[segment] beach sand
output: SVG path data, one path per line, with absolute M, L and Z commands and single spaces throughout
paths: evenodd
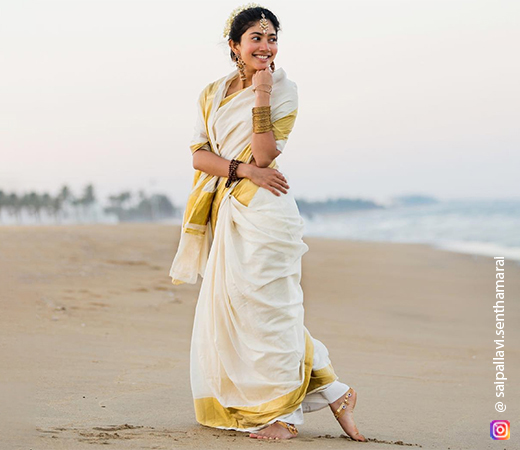
M 436 250 L 423 245 L 358 242 L 304 238 L 310 249 L 303 258 L 305 323 L 311 334 L 326 345 L 339 380 L 357 389 L 356 419 L 360 430 L 371 442 L 363 444 L 348 440 L 328 409 L 306 414 L 297 438 L 287 441 L 256 441 L 243 433 L 202 427 L 195 420 L 189 377 L 189 353 L 192 324 L 199 284 L 172 286 L 168 273 L 179 240 L 179 226 L 141 224 L 72 226 L 0 227 L 0 396 L 1 449 L 147 449 L 198 448 L 202 449 L 255 448 L 266 445 L 280 445 L 298 449 L 382 449 L 402 447 L 430 449 L 520 449 L 520 354 L 518 346 L 520 339 L 520 266 L 506 259 L 505 308 L 506 389 L 504 399 L 495 398 L 495 371 L 492 361 L 495 351 L 495 264 L 493 259 Z M 511 420 L 511 440 L 499 442 L 490 440 L 490 420 Z M 497 400 L 506 402 L 507 411 L 501 414 L 494 411 Z

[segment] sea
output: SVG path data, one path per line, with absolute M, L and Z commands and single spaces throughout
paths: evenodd
M 304 216 L 305 226 L 304 236 L 311 236 L 362 241 L 369 241 L 426 244 L 438 249 L 483 256 L 502 256 L 515 262 L 520 266 L 520 200 L 473 200 L 447 200 L 429 204 L 392 206 L 379 209 L 362 210 L 324 215 Z
M 351 210 L 347 212 L 320 214 L 314 213 L 312 217 L 302 214 L 305 223 L 304 236 L 310 236 L 361 241 L 367 241 L 426 244 L 438 249 L 483 256 L 502 256 L 515 262 L 520 266 L 520 198 L 512 200 L 480 200 L 476 199 L 448 200 L 435 199 L 435 202 L 412 204 L 391 203 L 379 208 Z M 69 211 L 58 222 L 64 225 L 91 223 L 118 223 L 117 217 L 104 213 L 102 206 L 96 203 L 95 208 L 86 214 L 81 208 Z M 55 218 L 42 212 L 41 216 L 37 218 L 26 211 L 21 211 L 17 219 L 2 210 L 0 214 L 0 225 L 37 225 L 56 224 Z M 159 221 L 165 224 L 182 225 L 182 214 L 178 217 Z

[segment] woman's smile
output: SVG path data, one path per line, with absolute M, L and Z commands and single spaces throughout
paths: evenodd
M 275 60 L 278 50 L 278 42 L 277 31 L 271 21 L 268 21 L 268 26 L 265 34 L 258 23 L 255 24 L 245 31 L 241 39 L 241 43 L 237 45 L 233 43 L 231 47 L 235 54 L 239 54 L 246 66 L 245 71 L 249 77 L 258 70 L 263 70 L 271 64 Z

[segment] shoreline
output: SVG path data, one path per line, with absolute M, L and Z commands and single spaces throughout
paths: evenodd
M 500 246 L 493 243 L 477 241 L 448 241 L 447 243 L 417 242 L 405 242 L 389 240 L 378 240 L 358 239 L 347 237 L 346 238 L 313 234 L 304 234 L 304 238 L 315 238 L 327 240 L 335 240 L 345 242 L 358 242 L 405 245 L 423 245 L 435 250 L 450 252 L 460 254 L 469 255 L 475 257 L 485 257 L 492 258 L 495 256 L 502 256 L 520 266 L 520 247 L 509 248 L 504 246 Z M 88 223 L 66 224 L 44 224 L 40 225 L 34 224 L 10 225 L 4 225 L 0 224 L 0 231 L 6 229 L 15 229 L 21 227 L 25 228 L 56 227 L 74 227 L 97 226 L 109 226 L 113 227 L 122 226 L 141 226 L 145 225 L 154 226 L 177 227 L 182 227 L 182 221 L 164 221 L 160 222 L 136 222 L 114 223 Z

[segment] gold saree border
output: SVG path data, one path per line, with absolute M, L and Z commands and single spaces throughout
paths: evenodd
M 217 187 L 211 208 L 211 215 L 210 220 L 213 233 L 215 232 L 215 229 L 218 218 L 218 214 L 221 202 L 225 195 L 231 194 L 243 205 L 247 207 L 255 195 L 259 188 L 260 187 L 247 178 L 242 178 L 232 189 L 231 187 L 227 188 L 225 186 L 228 177 L 221 177 L 221 178 Z M 247 163 L 252 156 L 251 149 L 251 144 L 248 144 L 243 150 L 235 159 Z
M 200 424 L 212 427 L 220 427 L 240 429 L 256 427 L 266 424 L 271 420 L 282 415 L 290 413 L 297 409 L 307 393 L 308 387 L 311 377 L 314 353 L 314 344 L 307 330 L 305 330 L 305 335 L 304 380 L 301 386 L 294 390 L 273 400 L 251 407 L 240 406 L 230 407 L 223 407 L 215 397 L 209 397 L 194 399 L 196 419 Z
M 239 181 L 234 188 L 226 188 L 225 183 L 228 178 L 226 177 L 222 177 L 216 191 L 211 211 L 211 225 L 213 233 L 215 232 L 216 223 L 217 223 L 220 205 L 224 197 L 229 194 L 236 198 L 240 203 L 247 208 L 254 197 L 260 187 L 253 182 L 249 178 L 244 178 Z M 248 144 L 236 159 L 245 162 L 252 156 L 251 149 L 251 144 Z M 278 165 L 275 158 L 268 167 L 277 169 Z
M 209 126 L 208 122 L 210 113 L 212 109 L 213 105 L 214 98 L 217 92 L 219 87 L 223 80 L 218 80 L 211 83 L 204 88 L 199 97 L 199 103 L 198 107 L 202 113 L 202 117 L 204 121 L 206 136 L 209 136 Z M 210 142 L 206 140 L 207 141 L 194 143 L 190 146 L 192 154 L 204 146 L 206 150 L 212 151 Z
M 311 374 L 311 377 L 308 388 L 307 393 L 311 393 L 322 387 L 335 381 L 339 378 L 336 374 L 331 363 L 330 364 L 321 369 L 313 370 Z
M 221 107 L 223 106 L 235 97 L 246 89 L 248 88 L 244 88 L 242 89 L 237 91 L 229 95 L 223 99 L 219 105 L 219 107 Z
M 298 110 L 296 109 L 284 117 L 283 117 L 274 122 L 273 123 L 273 131 L 274 139 L 278 141 L 279 140 L 287 140 L 296 120 Z

